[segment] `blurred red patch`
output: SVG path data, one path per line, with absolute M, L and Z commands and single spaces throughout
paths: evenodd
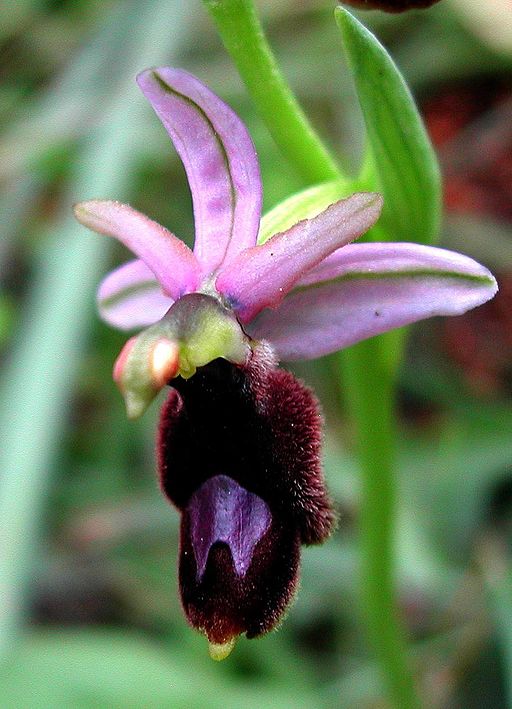
M 448 211 L 478 215 L 512 224 L 512 79 L 486 79 L 450 84 L 426 100 L 422 107 L 427 127 L 440 155 L 445 183 L 445 205 Z M 512 273 L 504 271 L 496 275 L 500 289 L 496 297 L 482 306 L 458 318 L 448 318 L 442 322 L 443 345 L 449 355 L 463 370 L 470 385 L 481 393 L 497 393 L 511 388 L 512 362 Z
M 512 222 L 512 80 L 483 79 L 448 85 L 423 103 L 423 112 L 430 135 L 440 154 L 445 182 L 445 203 L 448 210 L 483 214 Z

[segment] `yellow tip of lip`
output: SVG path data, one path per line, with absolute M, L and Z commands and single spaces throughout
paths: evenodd
M 230 654 L 234 647 L 236 640 L 235 636 L 226 642 L 221 644 L 217 643 L 209 642 L 209 654 L 212 659 L 216 661 L 221 661 L 227 658 Z

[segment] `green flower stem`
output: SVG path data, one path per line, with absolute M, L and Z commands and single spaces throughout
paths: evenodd
M 396 510 L 393 389 L 399 354 L 398 339 L 381 336 L 365 342 L 341 354 L 342 368 L 346 375 L 347 403 L 358 430 L 358 443 L 363 479 L 361 511 L 362 585 L 362 600 L 369 637 L 379 662 L 392 706 L 401 709 L 416 709 L 421 705 L 416 696 L 413 678 L 408 663 L 404 629 L 397 612 L 395 583 L 394 528 Z M 309 124 L 281 74 L 262 31 L 252 0 L 203 0 L 216 23 L 220 34 L 257 108 L 281 151 L 309 181 L 318 182 L 344 178 L 327 150 Z
M 396 598 L 394 544 L 396 498 L 395 467 L 395 421 L 393 401 L 397 357 L 394 351 L 396 344 L 395 332 L 359 343 L 340 355 L 341 368 L 344 375 L 346 401 L 356 425 L 358 449 L 362 476 L 362 502 L 360 512 L 361 570 L 361 603 L 370 641 L 376 654 L 392 706 L 402 709 L 418 709 L 421 705 L 416 696 L 413 678 L 408 663 L 405 631 L 399 618 Z
M 281 73 L 266 39 L 252 0 L 203 0 L 215 23 L 225 46 L 236 66 L 261 116 L 279 148 L 305 179 L 312 183 L 322 182 L 342 177 L 336 162 L 313 129 Z

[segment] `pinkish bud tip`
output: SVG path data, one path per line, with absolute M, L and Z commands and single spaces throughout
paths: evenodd
M 114 364 L 113 371 L 113 379 L 116 384 L 122 389 L 122 384 L 121 384 L 123 372 L 129 355 L 133 348 L 138 337 L 133 336 L 126 342 L 116 360 Z

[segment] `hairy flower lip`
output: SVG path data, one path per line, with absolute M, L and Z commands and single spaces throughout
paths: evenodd
M 195 562 L 191 545 L 188 514 L 182 516 L 180 535 L 179 581 L 182 605 L 190 625 L 205 634 L 210 643 L 221 645 L 232 642 L 243 633 L 249 639 L 258 637 L 273 629 L 279 624 L 297 589 L 300 558 L 300 541 L 296 531 L 278 524 L 274 520 L 265 534 L 255 547 L 251 564 L 245 576 L 241 577 L 235 573 L 229 548 L 226 544 L 215 544 L 211 549 L 205 573 L 200 582 L 197 581 Z
M 319 543 L 329 535 L 333 524 L 332 510 L 326 495 L 320 463 L 321 430 L 322 422 L 318 403 L 312 392 L 289 373 L 276 367 L 276 361 L 269 346 L 258 345 L 246 365 L 235 365 L 219 359 L 197 370 L 195 376 L 187 380 L 175 378 L 162 412 L 157 448 L 162 489 L 173 504 L 181 511 L 186 508 L 192 495 L 206 480 L 219 474 L 219 469 L 246 490 L 262 498 L 269 507 L 272 514 L 284 517 L 299 529 L 302 542 L 306 544 Z
M 272 352 L 267 346 L 259 345 L 245 365 L 235 365 L 223 360 L 217 360 L 203 367 L 190 380 L 175 379 L 162 413 L 157 447 L 162 490 L 181 513 L 180 552 L 180 590 L 185 613 L 191 625 L 205 633 L 211 643 L 223 645 L 244 632 L 248 638 L 263 634 L 277 625 L 294 595 L 297 584 L 301 543 L 318 543 L 326 539 L 333 528 L 334 516 L 326 491 L 320 464 L 321 418 L 313 394 L 290 374 L 277 368 Z M 239 506 L 249 500 L 257 514 L 247 516 L 242 537 L 237 539 L 238 521 L 233 513 Z M 219 482 L 226 486 L 223 493 L 216 497 Z M 231 492 L 232 498 L 226 503 L 226 492 Z M 227 506 L 219 511 L 218 502 Z

